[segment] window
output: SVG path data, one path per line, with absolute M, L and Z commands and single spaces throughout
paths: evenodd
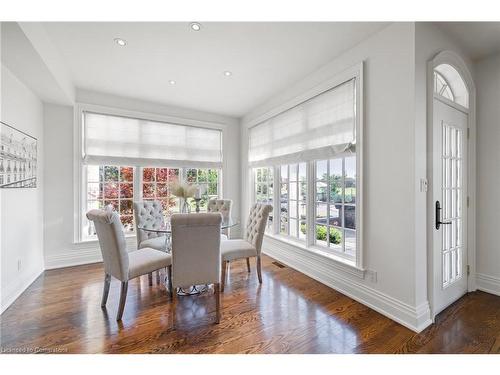
M 86 187 L 87 185 L 86 207 L 87 211 L 91 209 L 102 209 L 107 206 L 120 213 L 120 217 L 126 233 L 130 233 L 134 232 L 133 217 L 134 179 L 134 168 L 130 167 L 116 166 L 88 166 L 87 169 Z M 95 230 L 89 222 L 85 223 L 84 232 L 86 237 L 95 235 Z
M 315 181 L 316 189 L 315 198 L 316 202 L 315 207 L 315 237 L 316 245 L 326 248 L 333 252 L 355 258 L 356 251 L 356 156 L 349 156 L 335 159 L 316 161 L 315 166 Z
M 270 116 L 249 128 L 248 162 L 254 177 L 254 201 L 259 202 L 265 201 L 274 202 L 273 209 L 274 225 L 269 223 L 266 233 L 277 239 L 297 240 L 297 246 L 337 259 L 342 258 L 342 262 L 362 267 L 359 226 L 361 166 L 357 164 L 357 158 L 362 156 L 362 128 L 359 116 L 361 99 L 361 76 L 362 66 L 351 69 L 343 78 L 336 80 L 326 91 L 311 93 L 308 99 L 299 103 L 294 99 L 270 112 Z
M 200 208 L 200 212 L 206 212 L 208 200 L 219 197 L 219 171 L 216 169 L 197 169 L 193 168 L 186 170 L 186 178 L 185 178 L 188 183 L 192 183 L 199 186 L 201 195 Z M 191 209 L 195 210 L 196 206 L 195 201 L 190 201 Z
M 79 212 L 77 229 L 75 236 L 77 241 L 95 239 L 95 231 L 84 215 L 89 209 L 111 207 L 119 213 L 126 233 L 134 234 L 133 202 L 143 200 L 161 200 L 165 216 L 179 211 L 179 201 L 170 191 L 171 183 L 177 180 L 195 184 L 200 187 L 201 198 L 200 205 L 201 211 L 206 211 L 208 199 L 218 197 L 221 192 L 222 142 L 222 130 L 209 123 L 206 127 L 200 127 L 198 122 L 190 124 L 191 120 L 177 120 L 173 123 L 131 117 L 127 115 L 97 113 L 86 109 L 98 108 L 91 105 L 85 105 L 81 112 L 81 132 L 77 132 L 82 156 L 78 161 L 80 166 L 82 185 L 77 191 L 80 195 L 76 198 Z M 193 199 L 190 206 L 194 210 L 196 205 Z
M 175 197 L 171 195 L 170 188 L 170 184 L 179 180 L 179 168 L 142 168 L 142 200 L 159 200 L 162 204 L 164 215 L 169 215 L 175 212 L 179 212 L 179 208 L 178 201 Z
M 274 183 L 274 175 L 272 167 L 266 167 L 262 168 L 254 168 L 254 182 L 255 202 L 263 203 L 273 205 Z M 271 211 L 267 224 L 266 231 L 268 232 L 272 232 L 273 224 L 273 215 Z
M 307 167 L 306 163 L 298 163 L 300 164 L 283 165 L 279 167 L 280 173 L 280 234 L 289 235 L 290 237 L 305 240 L 307 232 L 306 214 L 307 200 L 307 174 L 306 176 Z
M 216 169 L 173 168 L 104 166 L 86 165 L 86 172 L 86 212 L 91 209 L 98 209 L 111 208 L 119 213 L 125 232 L 129 234 L 134 234 L 133 202 L 143 200 L 158 200 L 162 203 L 164 215 L 170 215 L 179 211 L 179 199 L 170 193 L 170 185 L 177 180 L 195 184 L 199 186 L 201 192 L 200 211 L 206 211 L 208 199 L 219 197 L 219 181 L 220 171 Z M 93 239 L 96 234 L 93 225 L 84 218 L 82 226 L 82 239 Z M 190 200 L 191 209 L 195 211 L 196 205 L 194 200 Z
M 444 97 L 449 100 L 454 101 L 454 96 L 452 91 L 449 85 L 445 79 L 442 75 L 435 71 L 434 74 L 434 91 L 439 95 Z

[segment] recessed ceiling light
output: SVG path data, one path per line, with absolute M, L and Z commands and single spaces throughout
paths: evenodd
M 119 38 L 115 38 L 114 40 L 118 45 L 123 47 L 124 46 L 127 44 L 126 40 Z
M 169 84 L 171 85 L 175 85 L 176 83 L 176 81 L 174 80 L 169 80 Z
M 232 74 L 232 72 L 230 71 L 224 71 L 224 75 L 227 76 L 231 76 Z
M 191 29 L 194 31 L 200 31 L 201 29 L 201 24 L 196 22 L 194 22 L 190 24 Z

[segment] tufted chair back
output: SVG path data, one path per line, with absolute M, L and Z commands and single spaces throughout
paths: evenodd
M 207 207 L 207 211 L 210 212 L 220 212 L 223 218 L 223 221 L 227 221 L 229 220 L 231 216 L 232 200 L 222 199 L 210 199 L 208 202 Z M 228 229 L 224 229 L 222 232 L 227 235 L 228 235 Z
M 251 207 L 249 216 L 247 221 L 244 239 L 253 245 L 256 249 L 258 254 L 260 255 L 263 239 L 264 234 L 269 214 L 272 210 L 272 206 L 270 205 L 260 203 L 256 203 Z
M 144 227 L 153 229 L 158 228 L 164 225 L 163 209 L 160 201 L 154 200 L 152 201 L 148 201 L 134 202 L 134 214 L 136 229 L 138 247 L 145 240 L 159 236 L 157 233 L 140 230 L 139 227 Z
M 106 273 L 122 281 L 128 281 L 129 263 L 128 253 L 126 247 L 125 237 L 120 219 L 117 212 L 109 210 L 99 210 L 96 209 L 88 211 L 86 215 L 89 220 L 93 221 L 97 234 L 103 259 L 104 267 Z

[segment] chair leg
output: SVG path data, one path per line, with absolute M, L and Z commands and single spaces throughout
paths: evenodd
M 261 257 L 259 256 L 257 256 L 257 271 L 259 283 L 263 284 L 262 283 L 262 279 L 261 268 Z
M 108 297 L 110 288 L 111 276 L 112 275 L 106 274 L 105 273 L 104 287 L 102 299 L 101 303 L 101 307 L 105 307 Z
M 170 298 L 173 299 L 173 294 L 172 277 L 172 266 L 168 266 L 167 268 L 168 278 L 168 286 Z
M 216 300 L 216 324 L 219 324 L 220 322 L 221 315 L 220 310 L 221 298 L 220 287 L 220 283 L 215 283 L 214 286 L 214 292 Z
M 117 314 L 117 319 L 115 320 L 119 321 L 123 318 L 122 317 L 125 305 L 127 293 L 128 285 L 128 281 L 125 281 L 121 283 L 121 289 L 119 306 Z
M 156 282 L 158 286 L 161 283 L 160 270 L 157 270 L 156 273 Z
M 223 261 L 222 264 L 222 269 L 221 282 L 220 291 L 223 292 L 224 292 L 225 284 L 227 276 L 227 267 L 229 262 L 227 261 Z
M 152 286 L 153 284 L 153 277 L 152 273 L 149 273 L 148 276 L 149 286 Z
M 250 258 L 246 258 L 247 268 L 247 272 L 249 273 L 251 272 L 250 265 Z
M 177 295 L 176 293 L 172 293 L 172 312 L 171 316 L 172 328 L 175 329 L 176 329 L 176 321 Z

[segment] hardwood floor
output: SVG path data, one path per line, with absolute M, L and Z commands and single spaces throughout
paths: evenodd
M 418 335 L 365 306 L 288 267 L 280 268 L 270 257 L 263 257 L 263 285 L 258 284 L 253 260 L 251 274 L 247 273 L 245 261 L 232 263 L 229 279 L 222 297 L 222 319 L 219 325 L 212 324 L 215 317 L 215 300 L 212 295 L 204 295 L 178 298 L 176 321 L 176 331 L 171 328 L 172 305 L 162 284 L 149 287 L 147 276 L 131 281 L 122 322 L 117 324 L 115 316 L 118 305 L 120 282 L 112 280 L 107 310 L 100 307 L 104 278 L 102 266 L 97 264 L 47 271 L 36 280 L 1 317 L 1 345 L 3 352 L 16 348 L 40 348 L 42 352 L 103 353 L 500 353 L 500 297 L 481 292 L 468 294 L 437 317 L 437 323 Z

